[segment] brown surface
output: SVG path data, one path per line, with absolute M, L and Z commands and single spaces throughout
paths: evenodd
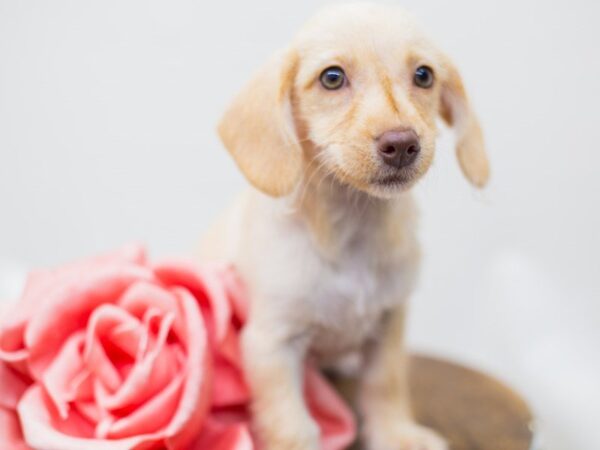
M 479 372 L 448 362 L 422 356 L 414 356 L 411 361 L 411 389 L 414 413 L 418 422 L 436 430 L 448 440 L 451 450 L 529 450 L 531 446 L 532 434 L 530 427 L 532 416 L 527 404 L 513 391 L 493 378 Z

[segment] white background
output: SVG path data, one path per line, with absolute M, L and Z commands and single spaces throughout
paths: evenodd
M 600 448 L 600 273 L 599 150 L 600 52 L 599 3 L 591 0 L 550 1 L 510 0 L 495 3 L 471 0 L 406 0 L 401 3 L 418 16 L 435 39 L 457 62 L 484 125 L 493 167 L 493 184 L 482 194 L 474 192 L 461 177 L 454 160 L 450 133 L 442 134 L 434 168 L 416 189 L 421 202 L 425 263 L 419 291 L 414 300 L 409 334 L 414 347 L 438 353 L 484 368 L 514 385 L 529 399 L 544 426 L 547 450 L 595 450 Z M 245 184 L 218 141 L 214 129 L 220 113 L 234 93 L 270 53 L 285 44 L 300 25 L 323 2 L 270 0 L 201 2 L 181 1 L 30 1 L 0 0 L 0 275 L 0 293 L 18 290 L 20 269 L 58 263 L 135 240 L 147 243 L 154 256 L 190 253 L 204 228 Z

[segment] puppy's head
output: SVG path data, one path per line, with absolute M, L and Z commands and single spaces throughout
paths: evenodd
M 221 138 L 243 172 L 252 184 L 270 195 L 279 196 L 290 192 L 308 168 L 317 164 L 342 182 L 377 196 L 388 197 L 411 186 L 428 170 L 434 155 L 437 116 L 455 128 L 457 135 L 456 150 L 461 169 L 469 181 L 480 188 L 487 182 L 489 171 L 481 130 L 468 101 L 460 76 L 450 61 L 422 34 L 409 16 L 399 8 L 359 4 L 330 7 L 319 14 L 305 26 L 289 48 L 269 62 L 242 91 L 225 114 L 219 127 Z

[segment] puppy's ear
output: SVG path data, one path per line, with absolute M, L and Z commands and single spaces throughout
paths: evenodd
M 447 61 L 446 68 L 446 78 L 443 82 L 440 107 L 440 113 L 445 122 L 450 126 L 454 127 L 456 134 L 456 152 L 460 167 L 466 178 L 475 186 L 481 188 L 488 182 L 490 170 L 482 132 L 477 118 L 470 104 L 459 73 L 451 63 Z
M 295 131 L 292 110 L 291 97 L 298 58 L 294 50 L 289 50 L 276 57 L 263 67 L 238 95 L 225 113 L 218 127 L 218 132 L 225 146 L 249 182 L 262 191 L 273 196 L 280 196 L 288 194 L 296 184 L 301 173 L 302 151 Z

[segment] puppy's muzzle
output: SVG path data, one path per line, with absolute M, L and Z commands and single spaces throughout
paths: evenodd
M 384 133 L 378 138 L 376 143 L 378 151 L 384 163 L 397 169 L 408 167 L 414 163 L 420 151 L 420 144 L 417 134 L 412 130 L 391 130 Z

